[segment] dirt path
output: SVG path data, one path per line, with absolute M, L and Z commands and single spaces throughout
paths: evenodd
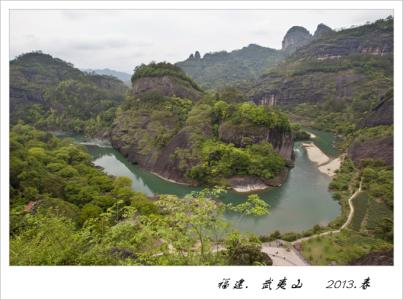
M 344 229 L 350 224 L 354 214 L 354 207 L 352 203 L 352 200 L 361 192 L 362 188 L 362 181 L 361 181 L 358 189 L 348 200 L 350 211 L 347 219 L 345 223 L 337 230 L 329 231 L 314 235 L 311 236 L 298 239 L 293 242 L 292 241 L 292 245 L 295 245 L 304 241 L 306 241 L 317 237 L 324 236 L 331 234 L 335 234 L 340 233 L 340 231 Z

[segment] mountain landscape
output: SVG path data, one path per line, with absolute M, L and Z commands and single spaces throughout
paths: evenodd
M 283 53 L 279 50 L 263 47 L 255 44 L 251 44 L 241 49 L 230 52 L 222 51 L 223 52 L 208 53 L 201 57 L 198 51 L 193 54 L 185 61 L 176 63 L 176 65 L 182 69 L 192 78 L 204 88 L 215 88 L 226 85 L 240 84 L 245 81 L 256 79 L 266 71 L 270 67 L 283 59 Z
M 130 86 L 130 83 L 131 75 L 127 73 L 110 69 L 106 68 L 102 69 L 82 69 L 83 72 L 92 73 L 94 73 L 100 75 L 104 75 L 116 77 L 118 79 L 126 83 Z
M 41 52 L 24 53 L 10 61 L 10 229 L 11 265 L 352 265 L 393 264 L 393 40 L 393 17 L 343 30 L 334 30 L 320 23 L 313 34 L 301 26 L 292 26 L 283 37 L 281 50 L 251 44 L 239 50 L 208 53 L 203 56 L 197 51 L 184 61 L 173 64 L 165 62 L 143 64 L 136 67 L 132 75 L 107 69 L 79 70 L 70 63 Z M 311 177 L 319 186 L 301 184 Z M 285 252 L 284 260 L 275 255 L 276 251 Z M 286 198 L 295 199 L 292 204 L 286 204 Z M 311 207 L 308 199 L 316 200 Z
M 190 55 L 188 59 L 184 61 L 175 63 L 200 85 L 205 88 L 216 88 L 228 85 L 241 85 L 246 82 L 256 80 L 268 70 L 293 53 L 298 49 L 319 38 L 332 32 L 332 29 L 323 24 L 319 24 L 313 36 L 304 28 L 300 26 L 294 26 L 288 30 L 283 39 L 282 44 L 282 49 L 278 50 L 260 46 L 255 44 L 251 44 L 241 49 L 229 52 L 223 51 L 219 52 L 207 53 L 202 57 L 198 51 Z
M 122 82 L 113 76 L 84 73 L 69 63 L 40 52 L 32 52 L 20 56 L 10 62 L 10 123 L 14 124 L 21 120 L 27 123 L 36 125 L 40 127 L 45 127 L 49 130 L 64 130 L 94 134 L 109 126 L 113 118 L 111 118 L 118 104 L 122 102 L 128 89 Z M 83 96 L 87 101 L 81 101 Z

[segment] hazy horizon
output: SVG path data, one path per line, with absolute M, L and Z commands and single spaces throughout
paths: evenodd
M 136 65 L 153 61 L 165 61 L 173 63 L 187 59 L 189 55 L 197 50 L 203 56 L 207 53 L 240 49 L 250 44 L 254 44 L 281 50 L 281 42 L 287 30 L 293 26 L 303 26 L 313 34 L 318 24 L 323 23 L 334 29 L 346 28 L 360 25 L 393 15 L 393 10 L 154 10 L 15 10 L 10 12 L 10 59 L 24 53 L 38 50 L 71 63 L 76 67 L 82 69 L 109 69 L 122 72 L 131 73 Z

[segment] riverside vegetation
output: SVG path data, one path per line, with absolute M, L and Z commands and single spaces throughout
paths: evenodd
M 162 195 L 157 199 L 152 200 L 142 194 L 132 191 L 130 181 L 124 177 L 113 177 L 107 175 L 92 165 L 89 154 L 80 146 L 75 144 L 69 139 L 60 140 L 49 133 L 37 130 L 27 125 L 19 125 L 12 127 L 10 138 L 11 158 L 11 175 L 10 194 L 11 198 L 10 259 L 12 265 L 184 265 L 253 264 L 271 264 L 270 258 L 260 251 L 260 241 L 255 237 L 229 231 L 221 216 L 225 207 L 214 201 L 223 190 L 217 189 L 207 190 L 191 194 L 182 199 L 169 195 Z M 236 206 L 230 206 L 226 208 L 242 214 L 253 214 L 260 215 L 268 213 L 268 205 L 255 195 L 251 195 L 246 202 Z M 225 245 L 225 250 L 215 252 L 213 247 L 219 243 Z
M 294 241 L 301 237 L 340 228 L 347 218 L 349 207 L 347 201 L 362 181 L 362 192 L 353 200 L 354 212 L 351 224 L 339 234 L 318 237 L 303 242 L 298 246 L 302 254 L 311 264 L 354 264 L 369 260 L 364 256 L 383 254 L 393 246 L 393 17 L 370 24 L 336 32 L 321 23 L 313 36 L 302 27 L 292 27 L 284 38 L 282 51 L 251 45 L 239 51 L 211 54 L 201 57 L 198 52 L 179 64 L 159 63 L 138 66 L 133 74 L 131 90 L 115 77 L 82 72 L 69 63 L 40 52 L 27 53 L 10 61 L 10 262 L 14 265 L 231 265 L 272 264 L 270 257 L 261 251 L 261 242 L 278 239 Z M 250 195 L 245 202 L 237 205 L 226 205 L 218 201 L 226 189 L 238 185 L 279 186 L 286 180 L 288 171 L 293 165 L 293 141 L 308 139 L 309 135 L 301 126 L 330 130 L 338 135 L 338 149 L 345 157 L 329 188 L 341 206 L 342 214 L 326 226 L 316 226 L 304 232 L 273 232 L 261 237 L 237 232 L 223 219 L 223 212 L 229 210 L 241 216 L 268 214 L 270 206 L 256 195 Z M 60 139 L 48 132 L 61 130 L 107 139 L 131 162 L 166 179 L 194 186 L 201 185 L 209 188 L 180 198 L 170 195 L 147 196 L 132 190 L 130 181 L 126 178 L 109 176 L 92 164 L 88 152 L 71 139 Z

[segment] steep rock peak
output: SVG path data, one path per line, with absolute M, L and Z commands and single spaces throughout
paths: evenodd
M 168 97 L 176 96 L 174 97 L 186 98 L 194 100 L 198 99 L 202 96 L 203 92 L 200 87 L 177 66 L 165 62 L 157 63 L 154 62 L 147 65 L 141 65 L 135 68 L 135 71 L 131 78 L 132 84 L 132 92 L 133 96 L 143 98 L 141 97 L 149 95 L 151 94 Z
M 315 32 L 313 36 L 314 39 L 317 39 L 322 37 L 334 31 L 328 26 L 322 23 L 320 23 L 317 27 Z
M 201 59 L 201 55 L 199 51 L 195 51 L 194 55 L 192 52 L 190 55 L 188 59 L 188 60 L 192 60 L 194 59 L 198 60 Z
M 312 36 L 309 31 L 305 28 L 300 26 L 292 26 L 287 32 L 283 39 L 282 44 L 282 50 L 289 54 L 293 53 L 294 51 L 303 46 L 307 44 L 312 40 Z

